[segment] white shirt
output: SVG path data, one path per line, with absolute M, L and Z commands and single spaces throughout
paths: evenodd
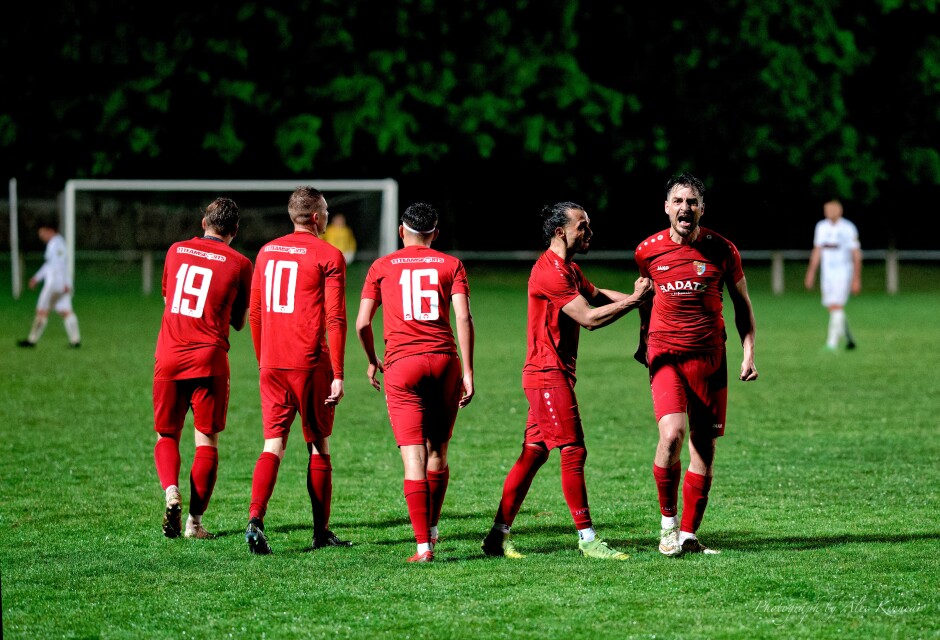
M 833 271 L 840 271 L 848 273 L 853 272 L 853 252 L 860 248 L 857 227 L 852 223 L 844 218 L 840 218 L 834 223 L 827 219 L 820 220 L 816 225 L 814 236 L 814 247 L 821 247 L 821 268 L 822 272 Z
M 36 281 L 44 281 L 46 286 L 59 291 L 63 290 L 67 287 L 71 288 L 72 284 L 68 275 L 67 245 L 63 237 L 59 234 L 55 234 L 49 241 L 46 246 L 43 265 L 36 273 L 34 277 Z

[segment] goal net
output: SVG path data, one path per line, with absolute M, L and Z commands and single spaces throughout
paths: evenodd
M 238 204 L 241 218 L 238 235 L 233 246 L 251 258 L 264 243 L 293 229 L 286 210 L 289 196 L 300 185 L 310 185 L 324 193 L 331 215 L 343 214 L 356 239 L 356 261 L 367 261 L 394 251 L 398 243 L 398 184 L 393 180 L 269 180 L 69 180 L 62 195 L 62 232 L 69 247 L 69 270 L 74 279 L 76 260 L 115 259 L 140 260 L 142 265 L 142 289 L 149 294 L 154 258 L 161 259 L 172 242 L 201 234 L 200 220 L 206 206 L 217 197 L 229 197 Z

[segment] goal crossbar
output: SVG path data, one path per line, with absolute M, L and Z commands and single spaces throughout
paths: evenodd
M 65 238 L 68 246 L 68 268 L 70 277 L 74 279 L 75 269 L 76 211 L 76 192 L 81 191 L 209 191 L 221 192 L 244 191 L 292 191 L 300 185 L 309 185 L 321 191 L 373 191 L 382 193 L 379 242 L 379 254 L 385 255 L 397 249 L 398 205 L 398 183 L 393 178 L 375 180 L 229 180 L 132 180 L 76 179 L 68 180 L 65 185 L 63 210 Z

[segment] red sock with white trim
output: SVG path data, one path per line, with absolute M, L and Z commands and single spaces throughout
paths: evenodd
M 535 475 L 548 458 L 549 452 L 541 447 L 523 445 L 522 452 L 505 479 L 502 497 L 495 519 L 495 523 L 507 526 L 511 526 L 526 496 Z
M 429 520 L 430 504 L 430 497 L 429 484 L 427 480 L 411 480 L 405 479 L 403 490 L 416 541 L 419 544 L 426 544 L 430 542 Z
M 449 467 L 446 467 L 439 471 L 427 471 L 427 478 L 430 495 L 430 510 L 429 521 L 432 526 L 436 526 L 439 522 L 445 495 L 448 487 L 449 479 Z
M 154 449 L 154 456 L 155 464 L 159 480 L 163 489 L 179 484 L 179 477 L 181 462 L 178 439 L 172 436 L 162 436 L 157 439 Z
M 681 462 L 678 461 L 669 467 L 663 467 L 653 464 L 653 473 L 657 488 L 660 507 L 661 511 L 661 515 L 668 517 L 677 517 L 678 492 L 681 476 Z
M 196 446 L 190 478 L 190 504 L 189 513 L 194 516 L 200 516 L 204 514 L 208 506 L 217 479 L 218 461 L 218 448 L 210 446 Z
M 269 452 L 262 452 L 255 466 L 253 474 L 251 501 L 249 511 L 249 519 L 256 518 L 263 520 L 268 503 L 273 493 L 279 469 L 280 459 L 276 454 Z
M 588 504 L 588 499 L 584 474 L 584 467 L 587 454 L 585 447 L 578 445 L 561 448 L 561 480 L 563 493 L 577 529 L 581 530 L 593 527 Z
M 708 495 L 712 481 L 712 478 L 686 470 L 683 486 L 683 511 L 681 520 L 680 531 L 694 534 L 700 525 L 708 502 Z

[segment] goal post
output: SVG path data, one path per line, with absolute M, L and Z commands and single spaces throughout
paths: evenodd
M 107 191 L 140 192 L 215 192 L 221 194 L 235 192 L 291 192 L 299 186 L 309 185 L 323 192 L 337 191 L 360 192 L 378 192 L 382 198 L 378 234 L 378 255 L 385 255 L 397 249 L 398 241 L 398 182 L 392 178 L 374 180 L 144 180 L 73 179 L 66 182 L 63 194 L 63 229 L 68 248 L 68 268 L 70 277 L 74 278 L 76 250 L 76 193 L 81 192 L 103 192 Z

